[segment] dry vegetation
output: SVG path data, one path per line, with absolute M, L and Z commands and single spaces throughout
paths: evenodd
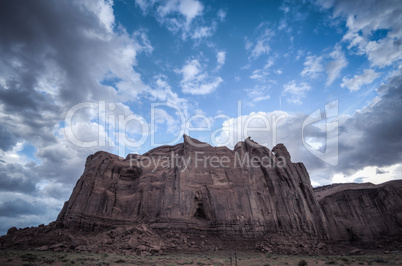
M 225 252 L 214 252 L 202 254 L 188 254 L 180 253 L 145 256 L 123 255 L 88 253 L 69 253 L 61 252 L 38 251 L 0 250 L 0 265 L 236 265 L 234 255 L 231 262 L 229 253 Z M 337 256 L 292 256 L 268 254 L 253 252 L 237 252 L 237 265 L 296 265 L 300 266 L 311 265 L 381 265 L 385 264 L 390 265 L 402 265 L 402 255 L 398 253 L 390 254 L 371 255 Z

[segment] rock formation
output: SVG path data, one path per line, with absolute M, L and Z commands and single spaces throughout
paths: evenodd
M 141 223 L 149 224 L 154 229 L 167 230 L 206 231 L 210 233 L 225 236 L 262 237 L 269 233 L 275 233 L 326 239 L 325 222 L 318 203 L 314 197 L 308 174 L 302 163 L 291 163 L 289 154 L 284 145 L 280 144 L 273 148 L 272 152 L 267 148 L 256 143 L 249 139 L 238 143 L 233 150 L 223 147 L 214 147 L 184 135 L 184 143 L 173 146 L 164 146 L 156 148 L 142 155 L 129 155 L 126 159 L 104 152 L 98 152 L 88 157 L 84 173 L 78 181 L 70 198 L 65 204 L 57 220 L 66 228 L 93 229 L 118 225 L 129 225 Z
M 324 213 L 330 229 L 328 232 L 331 239 L 336 240 L 361 241 L 373 241 L 385 236 L 398 236 L 402 235 L 402 180 L 394 180 L 378 185 L 374 185 L 370 183 L 358 184 L 340 184 L 332 185 L 316 188 L 314 191 Z
M 153 149 L 142 155 L 128 155 L 126 159 L 101 151 L 89 156 L 86 161 L 84 173 L 78 181 L 69 200 L 65 203 L 56 221 L 46 226 L 21 229 L 11 228 L 6 236 L 0 237 L 0 248 L 36 248 L 42 250 L 102 251 L 129 254 L 147 254 L 169 250 L 259 249 L 268 252 L 299 254 L 312 254 L 337 252 L 333 241 L 348 241 L 352 243 L 360 241 L 375 241 L 384 236 L 400 237 L 402 233 L 402 181 L 395 181 L 376 186 L 371 184 L 342 184 L 320 187 L 313 190 L 307 170 L 302 163 L 293 163 L 284 144 L 279 144 L 271 150 L 256 143 L 249 138 L 237 144 L 233 150 L 223 147 L 214 147 L 184 135 L 184 143 L 173 146 L 163 146 Z

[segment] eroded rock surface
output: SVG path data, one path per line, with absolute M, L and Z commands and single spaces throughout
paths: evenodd
M 321 187 L 315 189 L 315 195 L 320 204 L 328 222 L 329 232 L 330 238 L 336 240 L 363 241 L 374 241 L 386 236 L 400 236 L 402 233 L 402 180 L 395 180 L 378 185 L 374 185 L 370 183 L 358 184 L 339 184 Z
M 77 183 L 71 196 L 58 217 L 58 221 L 67 228 L 92 229 L 118 225 L 127 225 L 141 223 L 149 224 L 153 229 L 168 230 L 207 231 L 214 234 L 226 236 L 261 237 L 269 233 L 275 233 L 326 239 L 325 222 L 318 203 L 314 197 L 308 174 L 302 163 L 292 163 L 288 152 L 284 145 L 280 144 L 273 148 L 272 152 L 267 148 L 256 143 L 249 139 L 236 145 L 233 151 L 225 147 L 214 147 L 184 135 L 184 143 L 173 146 L 161 146 L 142 155 L 129 155 L 126 159 L 104 152 L 98 152 L 88 157 L 84 173 Z

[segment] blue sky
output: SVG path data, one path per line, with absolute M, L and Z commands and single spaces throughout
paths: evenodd
M 98 150 L 105 150 L 124 157 L 129 153 L 143 153 L 160 144 L 175 144 L 181 142 L 184 133 L 214 145 L 226 145 L 230 148 L 248 136 L 271 149 L 278 143 L 285 143 L 294 162 L 301 161 L 306 165 L 314 186 L 343 182 L 383 182 L 401 177 L 402 141 L 401 114 L 402 6 L 400 1 L 352 1 L 344 0 L 286 1 L 115 0 L 90 1 L 3 1 L 0 5 L 0 142 L 0 234 L 12 226 L 24 227 L 54 221 L 83 171 L 86 157 Z

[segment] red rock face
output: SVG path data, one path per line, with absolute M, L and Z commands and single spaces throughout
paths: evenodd
M 370 183 L 360 184 L 339 184 L 322 187 L 315 189 L 315 194 L 327 219 L 330 230 L 328 231 L 331 239 L 355 241 L 363 240 L 376 240 L 382 237 L 400 235 L 402 234 L 402 180 L 397 180 L 378 185 L 374 185 Z
M 161 146 L 141 155 L 129 155 L 126 159 L 104 152 L 98 152 L 88 157 L 84 173 L 78 181 L 69 200 L 65 204 L 58 218 L 58 222 L 68 228 L 94 229 L 111 226 L 119 226 L 143 223 L 149 224 L 152 229 L 190 231 L 203 231 L 224 236 L 240 236 L 254 238 L 260 238 L 272 233 L 322 239 L 327 239 L 326 221 L 314 196 L 308 173 L 302 163 L 292 163 L 286 147 L 280 143 L 271 151 L 249 139 L 236 145 L 233 151 L 225 147 L 214 147 L 184 135 L 184 143 L 173 146 Z

